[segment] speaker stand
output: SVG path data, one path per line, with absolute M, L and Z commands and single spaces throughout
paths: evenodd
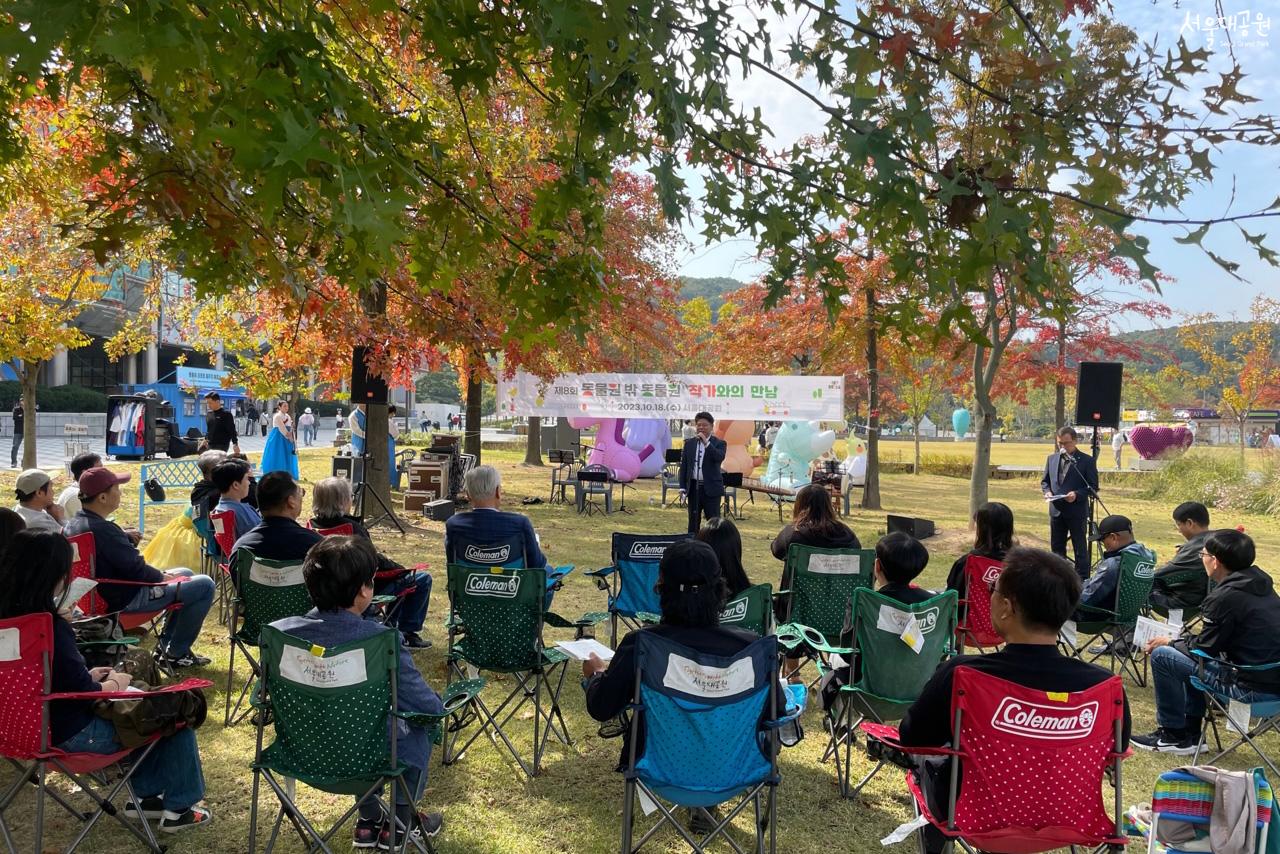
M 353 499 L 359 509 L 357 518 L 365 525 L 366 506 L 363 499 L 366 495 L 372 497 L 377 503 L 383 512 L 367 523 L 365 527 L 371 527 L 388 518 L 403 537 L 406 532 L 398 517 L 390 509 L 377 492 L 367 489 L 368 474 L 371 469 L 371 459 L 368 453 L 368 442 L 366 436 L 365 451 L 358 457 L 362 462 L 363 476 L 353 492 Z

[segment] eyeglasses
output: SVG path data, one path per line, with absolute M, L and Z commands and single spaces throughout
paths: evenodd
M 1213 555 L 1206 550 L 1202 549 L 1199 553 L 1199 556 L 1203 558 L 1208 557 L 1213 557 Z

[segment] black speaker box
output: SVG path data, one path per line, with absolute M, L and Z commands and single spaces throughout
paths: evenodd
M 930 520 L 919 518 L 891 515 L 887 515 L 887 532 L 892 533 L 901 531 L 921 540 L 932 536 L 935 532 L 935 524 Z
M 1118 428 L 1120 423 L 1123 364 L 1116 362 L 1081 362 L 1079 366 L 1075 425 L 1080 426 L 1092 426 Z
M 451 499 L 439 499 L 425 503 L 422 514 L 426 517 L 435 521 L 444 521 L 450 518 L 454 513 L 455 505 Z
M 385 404 L 388 400 L 388 384 L 384 378 L 370 374 L 366 362 L 367 347 L 360 346 L 353 348 L 351 391 L 351 404 Z
M 363 458 L 338 455 L 333 457 L 331 463 L 331 475 L 335 477 L 346 478 L 352 481 L 353 486 L 364 481 Z

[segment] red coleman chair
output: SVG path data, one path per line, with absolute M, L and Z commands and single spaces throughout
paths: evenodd
M 991 592 L 1003 569 L 1003 564 L 991 558 L 970 554 L 965 563 L 959 608 L 959 619 L 956 629 L 956 645 L 958 653 L 964 653 L 966 646 L 977 647 L 979 651 L 987 647 L 998 647 L 1005 641 L 995 630 L 991 618 Z
M 865 722 L 860 726 L 869 739 L 893 750 L 915 755 L 949 756 L 960 760 L 950 762 L 950 792 L 944 813 L 931 811 L 915 772 L 907 772 L 907 784 L 919 816 L 970 854 L 980 851 L 1002 854 L 1032 854 L 1063 848 L 1118 852 L 1124 851 L 1121 774 L 1124 691 L 1120 676 L 1112 677 L 1086 691 L 1071 693 L 1039 692 L 963 666 L 955 669 L 951 704 L 955 750 L 901 745 L 896 727 Z M 1114 791 L 1114 818 L 1109 816 L 1101 794 L 1108 771 Z
M 98 578 L 96 574 L 96 547 L 92 532 L 85 532 L 67 538 L 72 548 L 73 559 L 72 568 L 72 577 L 94 580 L 99 588 L 105 585 L 122 586 L 131 588 L 165 586 L 181 581 L 145 582 Z M 180 598 L 169 606 L 155 611 L 137 612 L 111 612 L 105 600 L 95 587 L 78 600 L 77 607 L 87 617 L 109 617 L 115 620 L 122 630 L 128 631 L 141 627 L 153 626 L 158 619 L 169 611 L 181 608 Z
M 219 571 L 216 577 L 219 615 L 219 621 L 225 625 L 228 621 L 231 609 L 229 604 L 234 596 L 234 583 L 230 560 L 237 537 L 234 512 L 230 510 L 216 511 L 210 513 L 209 517 L 214 539 L 221 554 L 221 559 L 218 565 Z
M 46 795 L 84 826 L 66 853 L 79 847 L 101 816 L 110 814 L 153 852 L 163 851 L 147 821 L 131 822 L 113 802 L 123 791 L 132 802 L 138 802 L 131 783 L 133 771 L 159 740 L 158 735 L 140 748 L 109 754 L 67 753 L 50 745 L 49 702 L 57 700 L 102 700 L 138 698 L 138 692 L 50 693 L 50 671 L 53 652 L 53 626 L 50 614 L 40 613 L 0 621 L 0 754 L 18 769 L 18 776 L 0 797 L 0 830 L 9 851 L 17 851 L 5 814 L 30 783 L 36 790 L 34 820 L 28 812 L 12 826 L 33 826 L 35 852 L 43 851 L 44 809 Z M 94 804 L 92 813 L 74 807 L 68 794 L 47 785 L 47 775 L 51 770 L 67 775 Z M 150 693 L 167 693 L 213 686 L 208 680 L 189 679 L 157 690 Z M 132 755 L 132 762 L 122 767 L 118 781 L 95 786 L 104 771 Z
M 373 604 L 380 608 L 380 621 L 386 623 L 390 621 L 408 596 L 416 591 L 416 585 L 411 585 L 392 595 L 383 595 L 374 597 Z M 393 581 L 412 571 L 427 570 L 427 564 L 418 564 L 412 570 L 401 567 L 385 570 L 380 570 L 375 573 L 375 584 Z M 343 524 L 328 528 L 315 528 L 316 532 L 322 536 L 354 536 L 354 528 L 349 522 Z

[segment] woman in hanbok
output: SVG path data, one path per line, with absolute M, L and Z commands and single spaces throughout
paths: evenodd
M 277 404 L 272 420 L 272 428 L 266 439 L 260 468 L 262 476 L 275 470 L 289 472 L 295 480 L 299 477 L 299 471 L 293 422 L 288 413 L 288 402 L 281 401 Z

